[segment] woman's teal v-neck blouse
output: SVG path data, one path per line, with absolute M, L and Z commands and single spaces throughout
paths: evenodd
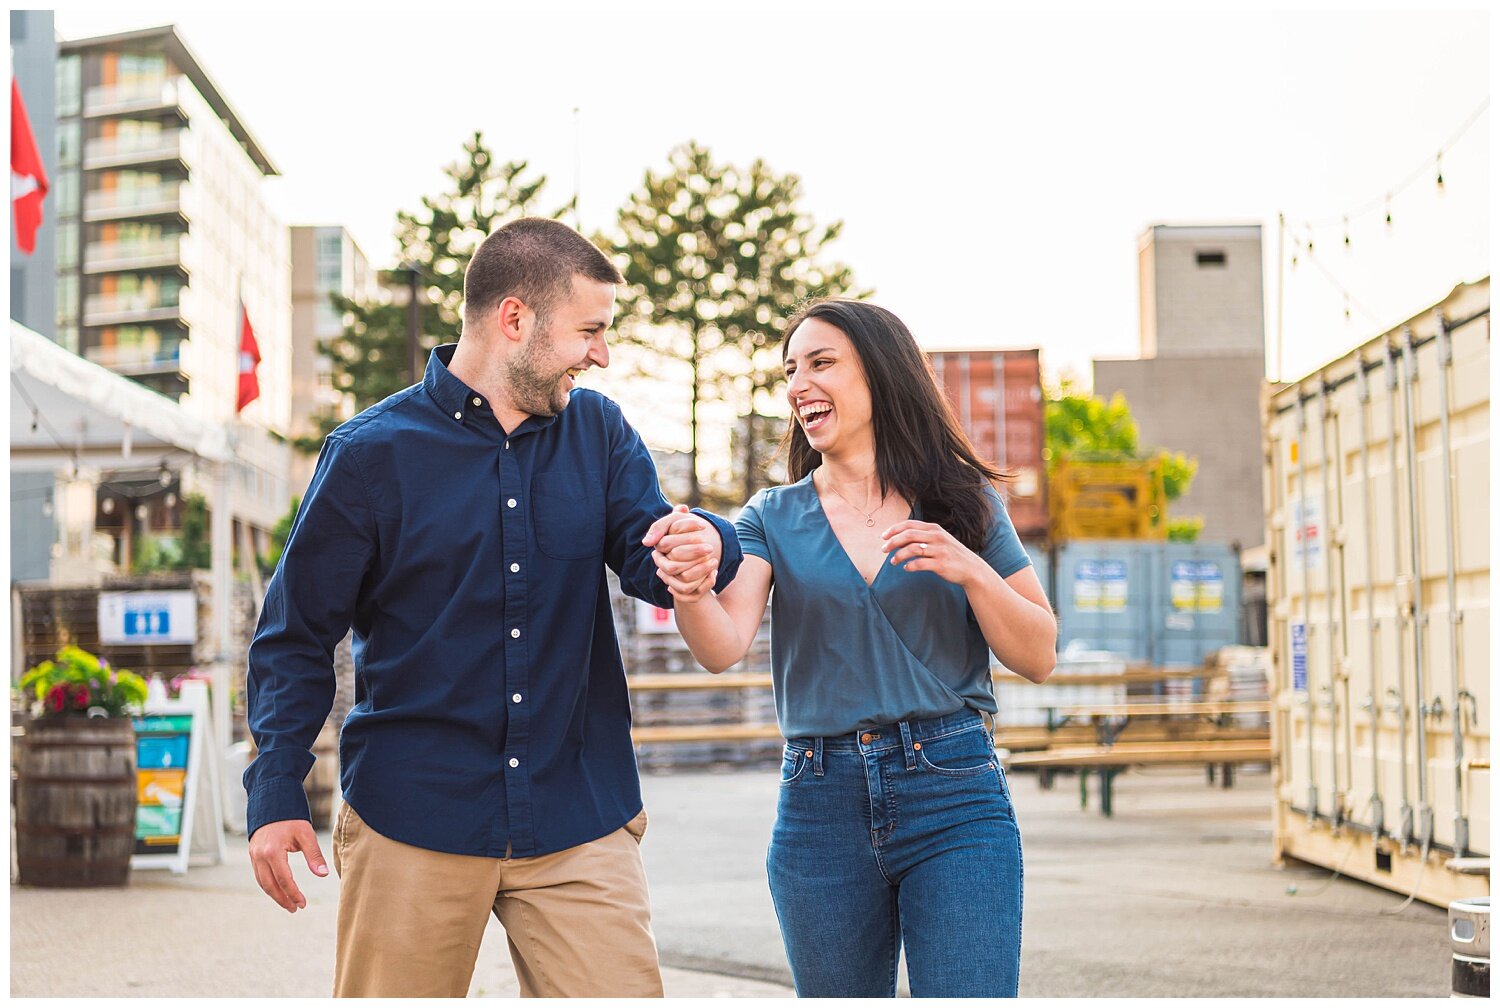
M 989 650 L 963 589 L 930 572 L 911 572 L 884 562 L 872 585 L 867 586 L 830 527 L 810 475 L 794 484 L 760 490 L 745 506 L 735 522 L 743 553 L 764 559 L 773 566 L 771 660 L 778 720 L 784 737 L 843 735 L 873 725 L 950 714 L 964 707 L 995 713 L 996 707 L 991 688 Z M 987 489 L 996 516 L 981 556 L 1004 579 L 1031 563 L 996 491 Z

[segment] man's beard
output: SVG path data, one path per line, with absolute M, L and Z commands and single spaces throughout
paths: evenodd
M 540 359 L 542 347 L 551 345 L 551 333 L 543 331 L 539 321 L 529 338 L 506 363 L 506 377 L 512 401 L 516 408 L 532 416 L 544 417 L 557 415 L 569 404 L 570 392 L 562 387 L 562 380 L 569 368 L 551 372 L 545 371 Z

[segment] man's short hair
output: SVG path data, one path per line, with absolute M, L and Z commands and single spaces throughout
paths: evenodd
M 505 298 L 515 296 L 536 313 L 539 321 L 544 320 L 558 303 L 571 295 L 572 278 L 577 275 L 602 283 L 621 284 L 625 280 L 603 252 L 568 225 L 547 218 L 527 217 L 514 220 L 490 234 L 473 254 L 464 276 L 465 324 L 495 309 Z

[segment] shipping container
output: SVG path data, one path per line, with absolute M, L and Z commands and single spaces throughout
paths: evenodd
M 1071 645 L 1120 654 L 1128 660 L 1164 667 L 1197 666 L 1218 649 L 1238 643 L 1241 570 L 1236 552 L 1224 545 L 1107 539 L 1070 541 L 1057 547 L 1054 602 L 1059 622 L 1058 650 L 1064 651 Z M 1191 693 L 1196 685 L 1189 679 L 1176 687 Z
M 1058 648 L 1061 653 L 1072 646 L 1117 654 L 1134 663 L 1151 661 L 1151 632 L 1153 543 L 1127 540 L 1072 541 L 1057 547 L 1054 603 L 1058 616 Z
M 1309 375 L 1263 394 L 1268 530 L 1268 592 L 1276 782 L 1276 855 L 1312 862 L 1438 905 L 1488 893 L 1488 875 L 1465 873 L 1490 850 L 1488 743 L 1490 702 L 1489 502 L 1489 278 L 1457 287 L 1443 302 Z
M 1156 546 L 1153 565 L 1152 662 L 1163 667 L 1200 665 L 1210 653 L 1239 642 L 1242 574 L 1239 560 L 1233 548 L 1222 544 L 1164 542 Z
M 1047 491 L 1043 456 L 1045 407 L 1042 393 L 1039 348 L 998 350 L 942 351 L 929 353 L 934 372 L 978 454 L 1016 477 L 1002 488 L 1011 520 L 1021 538 L 1044 539 L 1048 534 Z

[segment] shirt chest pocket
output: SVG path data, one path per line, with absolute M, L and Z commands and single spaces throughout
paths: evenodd
M 605 536 L 604 494 L 601 475 L 593 470 L 539 473 L 532 481 L 533 513 L 538 546 L 545 555 L 558 560 L 584 559 L 602 554 Z

